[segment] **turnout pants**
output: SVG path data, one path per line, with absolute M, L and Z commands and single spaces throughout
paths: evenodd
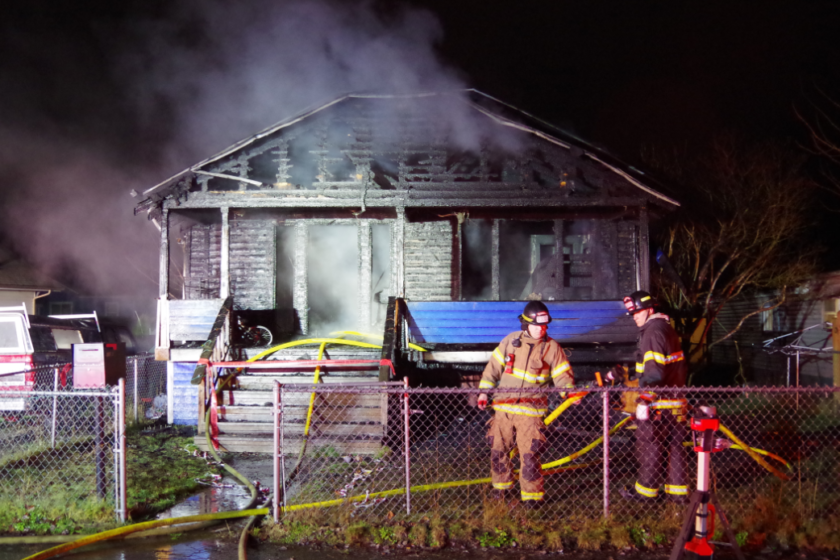
M 491 449 L 491 471 L 493 488 L 497 490 L 506 490 L 511 488 L 515 481 L 509 452 L 516 446 L 519 450 L 521 465 L 519 477 L 522 501 L 541 501 L 544 496 L 544 482 L 540 464 L 540 459 L 546 443 L 545 426 L 542 417 L 536 417 L 497 411 L 490 423 L 487 439 Z
M 636 492 L 647 498 L 656 498 L 664 478 L 665 482 L 664 488 L 666 496 L 678 498 L 688 495 L 686 464 L 686 450 L 683 444 L 687 437 L 685 417 L 673 414 L 670 409 L 651 414 L 648 420 L 637 422 L 636 439 L 636 452 L 640 467 L 638 479 L 635 486 Z M 667 477 L 663 476 L 667 464 Z

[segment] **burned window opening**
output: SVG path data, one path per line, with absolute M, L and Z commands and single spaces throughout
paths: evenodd
M 635 268 L 627 259 L 632 259 L 632 244 L 619 244 L 619 228 L 615 222 L 591 219 L 549 221 L 499 220 L 498 257 L 498 273 L 493 270 L 493 233 L 491 220 L 469 220 L 463 225 L 462 266 L 462 300 L 495 300 L 494 277 L 498 274 L 498 299 L 505 300 L 543 299 L 549 301 L 618 299 L 626 286 L 631 283 Z M 557 246 L 562 247 L 562 259 L 557 257 Z

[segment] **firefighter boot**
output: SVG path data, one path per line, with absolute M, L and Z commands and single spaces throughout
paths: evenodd
M 522 506 L 524 510 L 529 511 L 537 511 L 541 508 L 542 504 L 542 500 L 527 500 L 522 502 Z
M 647 497 L 639 493 L 633 489 L 629 489 L 625 487 L 619 490 L 620 495 L 627 500 L 642 503 L 653 503 L 657 502 L 661 500 L 661 497 L 658 493 L 656 497 Z
M 490 499 L 497 500 L 506 502 L 512 498 L 512 491 L 509 489 L 492 489 L 490 493 Z

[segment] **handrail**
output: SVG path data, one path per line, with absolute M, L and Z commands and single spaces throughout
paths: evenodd
M 400 350 L 402 339 L 402 313 L 405 309 L 404 299 L 391 296 L 388 300 L 381 356 L 382 360 L 393 364 L 396 360 Z M 379 376 L 379 381 L 385 382 L 390 380 L 394 374 L 393 367 L 387 367 L 383 365 L 380 367 Z
M 216 319 L 210 332 L 207 341 L 202 344 L 202 352 L 191 380 L 191 384 L 198 385 L 202 383 L 206 376 L 207 366 L 210 362 L 220 336 L 227 336 L 228 334 L 224 328 L 226 323 L 230 316 L 233 300 L 232 296 L 228 296 L 222 304 Z

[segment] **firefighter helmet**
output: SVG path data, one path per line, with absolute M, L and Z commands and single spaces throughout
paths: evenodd
M 627 310 L 627 315 L 633 315 L 646 309 L 653 309 L 656 305 L 656 301 L 647 291 L 636 291 L 623 299 L 624 304 Z
M 527 329 L 528 325 L 534 324 L 541 325 L 546 325 L 552 321 L 548 308 L 540 301 L 530 301 L 525 307 L 523 313 L 519 316 L 523 330 Z

